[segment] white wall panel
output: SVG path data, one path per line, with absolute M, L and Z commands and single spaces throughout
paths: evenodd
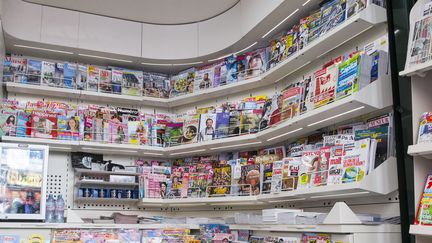
M 94 15 L 90 14 L 80 13 L 79 16 L 80 17 L 78 47 L 80 48 L 123 55 L 138 56 L 141 52 L 141 24 L 139 23 Z
M 197 57 L 198 55 L 198 29 L 197 24 L 177 25 L 159 25 L 143 24 L 142 41 L 142 58 L 167 59 L 183 59 Z
M 46 43 L 71 47 L 78 47 L 78 36 L 79 16 L 78 12 L 49 7 L 43 7 L 42 12 L 42 20 L 41 37 L 41 41 Z
M 241 29 L 241 20 L 238 18 L 241 14 L 241 10 L 240 3 L 230 10 L 219 16 L 215 18 L 202 22 L 198 24 L 199 28 L 198 30 L 199 42 L 199 51 L 198 55 L 201 56 L 213 53 L 219 51 L 228 47 L 240 40 L 242 36 L 243 31 Z
M 32 41 L 40 41 L 41 27 L 42 6 L 40 5 L 26 3 L 22 1 L 10 0 L 5 0 L 3 3 L 2 15 L 2 19 L 4 22 L 4 29 L 7 33 L 12 35 L 20 39 Z
M 42 12 L 42 20 L 41 41 L 50 44 L 67 46 L 74 47 L 78 47 L 78 34 L 79 16 L 78 12 L 49 7 L 43 7 Z

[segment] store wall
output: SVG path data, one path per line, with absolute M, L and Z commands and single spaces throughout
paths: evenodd
M 5 44 L 3 32 L 3 28 L 2 21 L 0 21 L 0 60 L 4 60 L 5 56 Z M 0 85 L 0 96 L 1 98 L 5 97 L 3 86 L 4 85 Z M 3 72 L 1 72 L 0 75 L 0 82 L 2 82 L 3 78 Z M 0 62 L 0 70 L 3 70 L 3 62 Z M 0 10 L 2 6 L 0 1 L 0 8 Z
M 4 8 L 2 12 L 6 33 L 16 38 L 28 41 L 115 54 L 155 59 L 185 59 L 203 56 L 223 50 L 238 42 L 248 33 L 252 30 L 283 2 L 282 0 L 264 1 L 254 0 L 242 1 L 233 8 L 214 18 L 197 23 L 180 25 L 154 25 L 112 18 L 62 9 L 33 4 L 19 0 L 4 0 Z

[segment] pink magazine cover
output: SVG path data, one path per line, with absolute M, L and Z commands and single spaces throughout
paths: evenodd
M 126 144 L 128 143 L 128 129 L 127 124 L 125 124 L 118 122 L 113 121 L 109 121 L 110 131 L 111 136 L 110 137 L 110 141 L 111 143 Z

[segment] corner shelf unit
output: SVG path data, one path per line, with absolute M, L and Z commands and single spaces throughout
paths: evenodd
M 43 144 L 50 145 L 50 150 L 66 152 L 78 151 L 109 154 L 115 154 L 145 156 L 157 158 L 177 158 L 182 156 L 207 154 L 217 152 L 227 148 L 232 149 L 241 149 L 268 146 L 287 140 L 295 136 L 302 136 L 321 128 L 359 117 L 374 112 L 379 112 L 390 108 L 392 103 L 391 80 L 389 76 L 384 76 L 355 93 L 349 96 L 333 102 L 322 107 L 318 108 L 284 121 L 277 125 L 257 133 L 196 143 L 186 144 L 166 148 L 151 146 L 144 146 L 128 144 L 114 144 L 83 141 L 68 141 L 34 138 L 3 136 L 1 141 L 10 142 L 18 142 L 34 144 Z
M 372 28 L 387 21 L 385 9 L 376 5 L 372 4 L 357 14 L 309 44 L 303 49 L 295 53 L 272 69 L 257 77 L 219 87 L 211 88 L 193 93 L 167 99 L 138 96 L 118 95 L 114 94 L 75 90 L 45 86 L 31 85 L 16 83 L 6 83 L 6 88 L 8 92 L 12 93 L 33 94 L 56 97 L 122 104 L 129 104 L 158 107 L 173 108 L 206 100 L 270 85 L 280 81 L 285 77 L 301 69 L 311 62 L 353 39 Z
M 397 165 L 395 157 L 390 157 L 368 175 L 361 181 L 357 182 L 333 185 L 307 188 L 273 194 L 263 194 L 255 196 L 230 196 L 224 197 L 202 198 L 166 199 L 162 199 L 146 198 L 139 200 L 138 207 L 146 208 L 166 206 L 167 207 L 202 207 L 220 205 L 241 205 L 245 206 L 252 205 L 272 204 L 277 203 L 295 201 L 311 201 L 340 198 L 387 195 L 397 190 L 397 177 L 387 175 L 393 175 L 397 173 Z

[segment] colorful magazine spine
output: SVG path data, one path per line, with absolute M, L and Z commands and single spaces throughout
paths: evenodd
M 68 62 L 64 63 L 64 87 L 70 89 L 76 89 L 76 83 L 77 69 L 77 65 L 73 63 L 66 63 Z

